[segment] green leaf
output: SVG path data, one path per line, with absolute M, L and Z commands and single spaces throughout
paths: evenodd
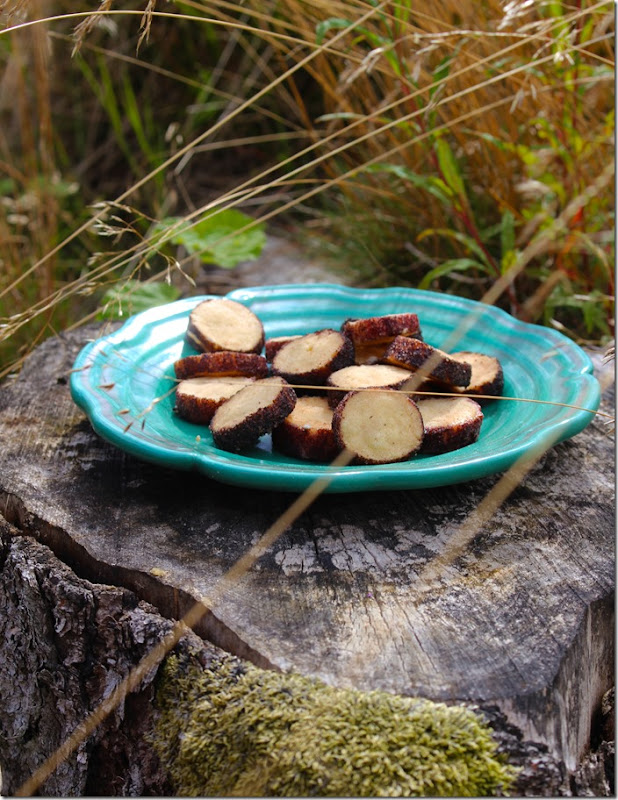
M 473 269 L 479 270 L 483 272 L 488 272 L 487 266 L 475 260 L 467 258 L 449 259 L 428 272 L 423 278 L 417 287 L 420 289 L 428 289 L 434 280 L 443 275 L 456 271 L 464 272 Z
M 448 55 L 442 59 L 432 73 L 433 82 L 430 88 L 430 97 L 434 97 L 435 93 L 442 87 L 442 83 L 449 75 L 452 62 L 452 56 Z
M 470 135 L 474 135 L 496 146 L 497 148 L 502 150 L 513 151 L 514 147 L 513 143 L 502 139 L 492 134 L 482 131 L 478 132 L 471 129 L 465 128 L 464 132 Z
M 0 180 L 0 193 L 3 197 L 13 193 L 16 185 L 14 180 L 10 178 L 4 178 Z
M 609 334 L 609 328 L 607 324 L 607 320 L 605 310 L 596 302 L 592 301 L 583 304 L 582 311 L 585 325 L 588 333 L 590 334 L 597 329 L 603 330 Z
M 341 29 L 349 27 L 351 25 L 350 21 L 339 18 L 330 18 L 325 20 L 324 20 L 316 25 L 316 42 L 318 45 L 322 44 L 328 32 L 333 29 Z
M 519 257 L 521 255 L 519 251 L 515 249 L 508 249 L 510 250 L 503 251 L 501 260 L 500 265 L 501 274 L 504 275 L 516 264 Z
M 500 227 L 501 249 L 503 259 L 507 253 L 513 251 L 515 247 L 515 231 L 514 216 L 510 210 L 507 210 L 503 213 Z
M 547 305 L 552 314 L 556 308 L 567 308 L 576 310 L 581 314 L 587 333 L 591 334 L 600 332 L 605 335 L 610 335 L 610 329 L 607 321 L 613 317 L 610 310 L 614 299 L 595 290 L 586 295 L 576 294 L 567 294 L 563 286 L 558 286 L 549 299 Z
M 506 152 L 513 153 L 522 160 L 525 165 L 532 166 L 538 163 L 539 157 L 537 152 L 532 148 L 526 145 L 503 140 L 496 136 L 485 132 L 474 131 L 466 129 L 466 133 L 473 135 L 493 145 L 501 151 Z
M 589 253 L 596 259 L 598 264 L 602 269 L 608 281 L 612 280 L 612 267 L 608 254 L 587 234 L 581 231 L 575 232 L 577 241 L 581 249 Z
M 124 116 L 128 119 L 135 134 L 140 150 L 148 159 L 152 163 L 156 163 L 156 158 L 151 147 L 143 124 L 138 101 L 128 76 L 123 79 L 124 103 Z
M 421 175 L 402 165 L 398 165 L 385 163 L 377 163 L 369 166 L 365 172 L 372 173 L 385 172 L 393 174 L 400 179 L 411 183 L 415 186 L 425 190 L 437 198 L 446 206 L 452 206 L 453 191 L 439 178 L 432 176 Z
M 316 42 L 319 46 L 323 43 L 327 32 L 333 29 L 348 29 L 355 34 L 355 41 L 359 42 L 364 40 L 370 44 L 373 48 L 384 47 L 385 49 L 384 55 L 389 61 L 390 65 L 398 68 L 398 64 L 397 60 L 390 51 L 389 47 L 391 44 L 390 40 L 379 35 L 370 29 L 362 26 L 355 25 L 348 20 L 340 18 L 330 18 L 321 22 L 316 25 Z
M 265 227 L 263 223 L 257 223 L 250 217 L 235 209 L 227 209 L 216 212 L 189 227 L 179 218 L 166 218 L 156 225 L 155 233 L 161 232 L 166 240 L 184 246 L 189 253 L 200 257 L 202 262 L 216 264 L 221 267 L 232 268 L 242 261 L 257 259 L 261 253 L 266 241 Z M 166 230 L 175 225 L 179 228 L 168 237 L 165 236 Z
M 164 282 L 151 282 L 147 283 L 137 280 L 127 280 L 106 290 L 102 300 L 102 309 L 97 316 L 98 320 L 116 319 L 134 314 L 178 299 L 180 292 L 177 288 Z
M 457 162 L 450 146 L 444 138 L 438 137 L 435 143 L 437 157 L 439 165 L 446 183 L 459 198 L 467 205 L 467 197 L 463 179 Z
M 416 238 L 419 241 L 432 235 L 442 236 L 453 239 L 464 245 L 471 253 L 475 254 L 483 265 L 483 270 L 489 273 L 493 273 L 492 265 L 488 262 L 487 257 L 483 249 L 474 238 L 462 232 L 449 229 L 426 229 Z

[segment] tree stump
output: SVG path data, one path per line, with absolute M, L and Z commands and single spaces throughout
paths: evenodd
M 497 482 L 498 476 L 438 489 L 320 496 L 202 620 L 195 632 L 218 648 L 267 669 L 293 670 L 337 686 L 373 689 L 490 709 L 537 746 L 572 776 L 589 748 L 593 721 L 614 678 L 614 450 L 608 427 L 598 416 L 584 432 L 550 450 L 458 555 L 436 575 L 430 591 L 419 591 L 418 574 L 443 553 L 453 535 Z M 35 349 L 18 378 L 0 387 L 0 510 L 12 528 L 3 528 L 3 663 L 0 680 L 2 708 L 0 765 L 13 790 L 55 742 L 59 742 L 105 692 L 194 601 L 209 596 L 224 574 L 289 506 L 294 496 L 227 486 L 193 473 L 180 473 L 141 462 L 101 440 L 69 396 L 68 377 L 76 354 L 98 330 L 91 326 L 59 336 Z M 94 759 L 91 745 L 66 764 L 49 793 L 67 793 L 69 785 L 87 792 L 97 768 L 107 772 L 109 794 L 165 793 L 166 778 L 141 750 L 144 738 L 126 722 L 147 727 L 152 687 L 148 684 L 130 700 L 140 712 L 121 708 L 100 736 L 100 760 Z M 74 571 L 79 591 L 66 584 L 66 568 Z M 605 392 L 602 409 L 613 409 L 612 389 Z M 54 553 L 57 567 L 51 565 L 43 545 Z M 118 760 L 135 762 L 132 775 Z

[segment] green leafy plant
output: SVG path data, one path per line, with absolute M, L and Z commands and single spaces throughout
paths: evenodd
M 203 263 L 211 263 L 226 268 L 232 268 L 242 261 L 255 259 L 259 257 L 266 242 L 265 226 L 235 208 L 215 211 L 196 222 L 187 223 L 183 218 L 171 217 L 163 220 L 155 226 L 154 235 L 156 241 L 157 234 L 161 234 L 160 242 L 171 242 L 183 246 L 189 254 L 197 256 Z
M 114 210 L 109 223 L 100 224 L 98 230 L 104 235 L 121 236 L 128 232 L 138 235 L 141 244 L 132 262 L 136 263 L 131 272 L 132 276 L 141 272 L 144 267 L 151 271 L 151 262 L 162 255 L 168 264 L 167 280 L 163 281 L 152 279 L 142 280 L 135 277 L 121 278 L 105 291 L 101 301 L 101 310 L 97 315 L 97 319 L 115 319 L 173 301 L 181 295 L 180 289 L 171 283 L 171 271 L 174 267 L 181 268 L 177 258 L 169 252 L 171 245 L 181 245 L 188 255 L 197 257 L 201 263 L 212 264 L 229 269 L 244 261 L 258 258 L 266 241 L 265 226 L 255 221 L 249 216 L 235 209 L 224 209 L 208 214 L 196 222 L 180 217 L 168 217 L 153 225 L 144 236 L 138 232 L 138 226 L 146 220 L 135 217 L 130 224 L 126 222 Z
M 178 288 L 164 282 L 157 281 L 150 283 L 138 280 L 127 280 L 122 283 L 112 287 L 105 292 L 102 301 L 102 309 L 97 316 L 98 320 L 111 319 L 117 319 L 174 301 L 181 295 Z

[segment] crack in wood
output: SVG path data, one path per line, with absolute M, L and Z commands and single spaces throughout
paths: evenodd
M 179 621 L 199 599 L 175 587 L 166 585 L 157 578 L 116 565 L 106 564 L 95 559 L 60 528 L 52 525 L 28 512 L 17 497 L 0 491 L 0 504 L 4 509 L 4 518 L 24 535 L 30 536 L 46 546 L 79 577 L 98 583 L 108 583 L 128 590 L 157 609 L 167 619 Z M 277 666 L 245 642 L 210 610 L 193 629 L 196 635 L 229 653 L 265 669 L 278 670 Z

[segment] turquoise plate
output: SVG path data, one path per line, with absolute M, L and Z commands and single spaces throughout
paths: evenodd
M 269 435 L 262 438 L 256 447 L 239 456 L 215 448 L 208 428 L 187 423 L 173 414 L 175 382 L 173 364 L 179 357 L 195 352 L 185 341 L 189 312 L 203 297 L 188 298 L 138 314 L 113 333 L 87 345 L 78 355 L 70 381 L 73 400 L 85 411 L 98 435 L 139 458 L 172 468 L 199 470 L 209 477 L 226 483 L 273 490 L 302 491 L 319 478 L 327 481 L 321 490 L 335 492 L 424 488 L 468 481 L 506 470 L 523 455 L 536 453 L 580 432 L 592 419 L 600 401 L 600 388 L 587 355 L 569 339 L 551 329 L 523 323 L 492 306 L 449 295 L 403 288 L 365 290 L 325 284 L 267 286 L 233 291 L 227 295 L 251 308 L 262 319 L 267 337 L 308 332 L 325 327 L 338 328 L 346 318 L 412 311 L 418 314 L 425 341 L 448 351 L 472 350 L 499 357 L 505 373 L 505 395 L 516 399 L 492 401 L 484 406 L 484 420 L 478 442 L 456 451 L 436 456 L 418 456 L 405 462 L 385 465 L 333 467 L 296 460 L 272 451 Z

